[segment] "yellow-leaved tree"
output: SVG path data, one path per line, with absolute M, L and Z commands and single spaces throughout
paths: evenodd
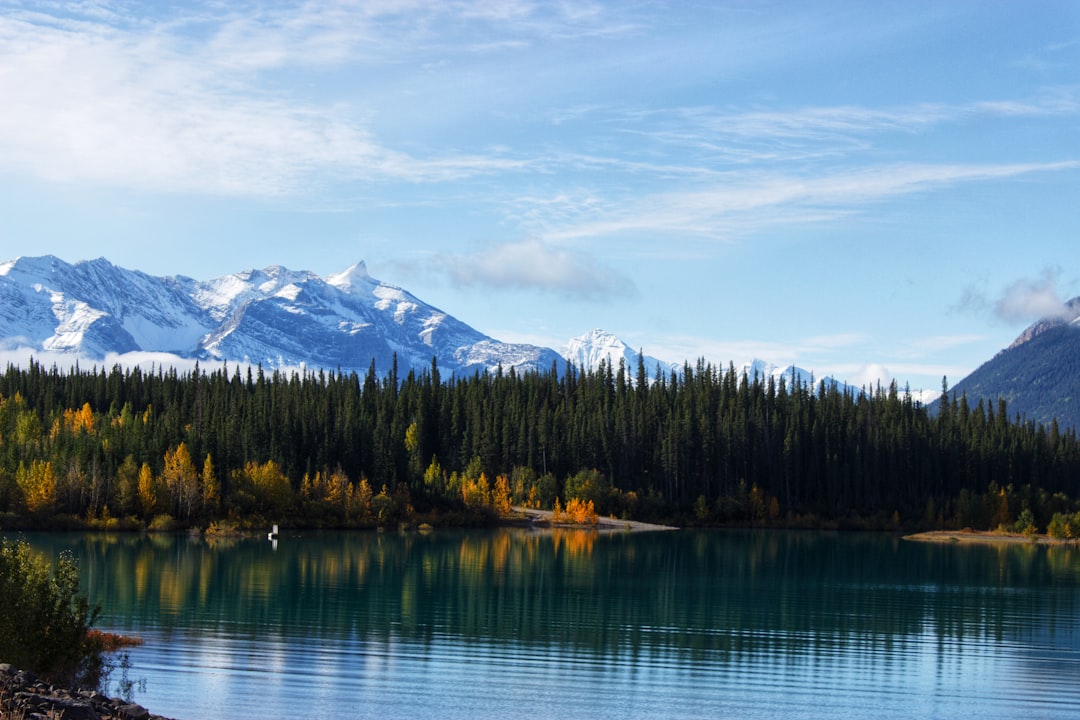
M 198 495 L 198 482 L 199 474 L 195 467 L 186 443 L 181 442 L 179 446 L 172 450 L 167 450 L 164 457 L 164 466 L 162 478 L 168 497 L 169 503 L 175 517 L 185 519 L 190 518 L 194 502 Z
M 207 453 L 204 463 L 201 476 L 201 496 L 203 511 L 210 516 L 216 516 L 219 510 L 220 496 L 220 488 L 213 463 L 211 454 Z
M 55 499 L 57 482 L 52 463 L 46 461 L 32 460 L 29 466 L 20 463 L 16 472 L 16 482 L 22 494 L 27 510 L 31 513 L 47 512 L 51 510 Z
M 491 500 L 491 506 L 495 513 L 502 517 L 509 516 L 511 509 L 511 501 L 510 484 L 508 476 L 504 474 L 500 474 L 496 478 Z
M 158 500 L 157 481 L 148 463 L 143 463 L 139 471 L 137 483 L 137 489 L 139 505 L 141 509 L 143 518 L 147 520 L 151 520 L 156 512 L 158 507 Z
M 239 493 L 247 496 L 253 502 L 255 511 L 273 515 L 278 515 L 284 512 L 292 501 L 292 489 L 288 478 L 277 463 L 272 460 L 262 464 L 251 462 L 246 463 L 243 470 L 233 472 L 234 485 L 239 488 Z

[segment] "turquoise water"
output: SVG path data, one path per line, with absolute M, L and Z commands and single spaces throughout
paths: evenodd
M 49 553 L 71 548 L 81 561 L 85 590 L 105 608 L 99 627 L 143 637 L 145 644 L 130 651 L 129 678 L 146 682 L 134 699 L 154 712 L 185 720 L 224 718 L 506 718 L 868 718 L 1077 718 L 1080 709 L 1080 547 L 925 545 L 885 535 L 731 531 L 596 535 L 580 531 L 545 533 L 508 529 L 486 532 L 284 534 L 276 547 L 261 539 L 211 542 L 190 538 L 88 535 L 30 535 L 30 542 Z

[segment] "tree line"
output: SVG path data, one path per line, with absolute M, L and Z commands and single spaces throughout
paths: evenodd
M 314 526 L 374 525 L 430 516 L 444 522 L 473 522 L 505 512 L 512 502 L 552 508 L 556 499 L 592 502 L 597 513 L 684 523 L 868 527 L 1010 527 L 1022 519 L 1045 527 L 1055 513 L 1076 513 L 1080 460 L 1076 431 L 1010 417 L 1005 401 L 973 403 L 944 389 L 935 415 L 895 385 L 861 389 L 748 375 L 700 361 L 675 373 L 647 376 L 643 365 L 605 364 L 595 371 L 490 372 L 443 379 L 435 360 L 422 372 L 378 372 L 373 362 L 365 376 L 332 372 L 266 373 L 260 368 L 160 369 L 8 367 L 0 376 L 0 524 L 31 521 L 44 525 L 75 519 L 136 526 L 159 523 L 193 526 L 227 518 L 241 522 L 268 518 Z

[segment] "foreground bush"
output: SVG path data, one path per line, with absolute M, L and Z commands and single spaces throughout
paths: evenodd
M 26 541 L 2 540 L 0 544 L 0 661 L 38 674 L 54 683 L 90 687 L 96 686 L 104 666 L 100 645 L 88 633 L 100 610 L 80 594 L 77 561 L 65 552 L 52 564 L 33 551 Z

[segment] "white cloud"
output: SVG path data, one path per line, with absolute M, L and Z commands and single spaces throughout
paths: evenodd
M 995 312 L 998 317 L 1010 323 L 1032 322 L 1036 320 L 1069 317 L 1070 314 L 1057 290 L 1057 272 L 1048 268 L 1039 279 L 1033 280 L 1024 278 L 1017 281 L 1008 287 L 996 304 Z
M 475 286 L 505 288 L 525 288 L 560 293 L 584 299 L 595 299 L 632 294 L 636 291 L 631 281 L 605 266 L 588 254 L 570 249 L 551 246 L 537 239 L 497 244 L 468 255 L 437 255 L 432 262 L 436 269 L 447 273 L 455 284 L 468 287 Z
M 0 97 L 5 98 L 0 120 L 0 169 L 25 171 L 50 181 L 91 182 L 156 191 L 275 196 L 310 190 L 313 184 L 341 180 L 443 181 L 522 167 L 520 160 L 452 152 L 426 158 L 388 148 L 364 126 L 363 110 L 344 105 L 300 101 L 257 76 L 259 71 L 289 65 L 340 62 L 363 37 L 362 29 L 345 38 L 346 18 L 307 20 L 302 13 L 268 23 L 230 18 L 211 18 L 211 38 L 201 42 L 168 23 L 128 30 L 121 22 L 76 21 L 31 15 L 0 17 Z M 189 23 L 202 20 L 195 12 Z

